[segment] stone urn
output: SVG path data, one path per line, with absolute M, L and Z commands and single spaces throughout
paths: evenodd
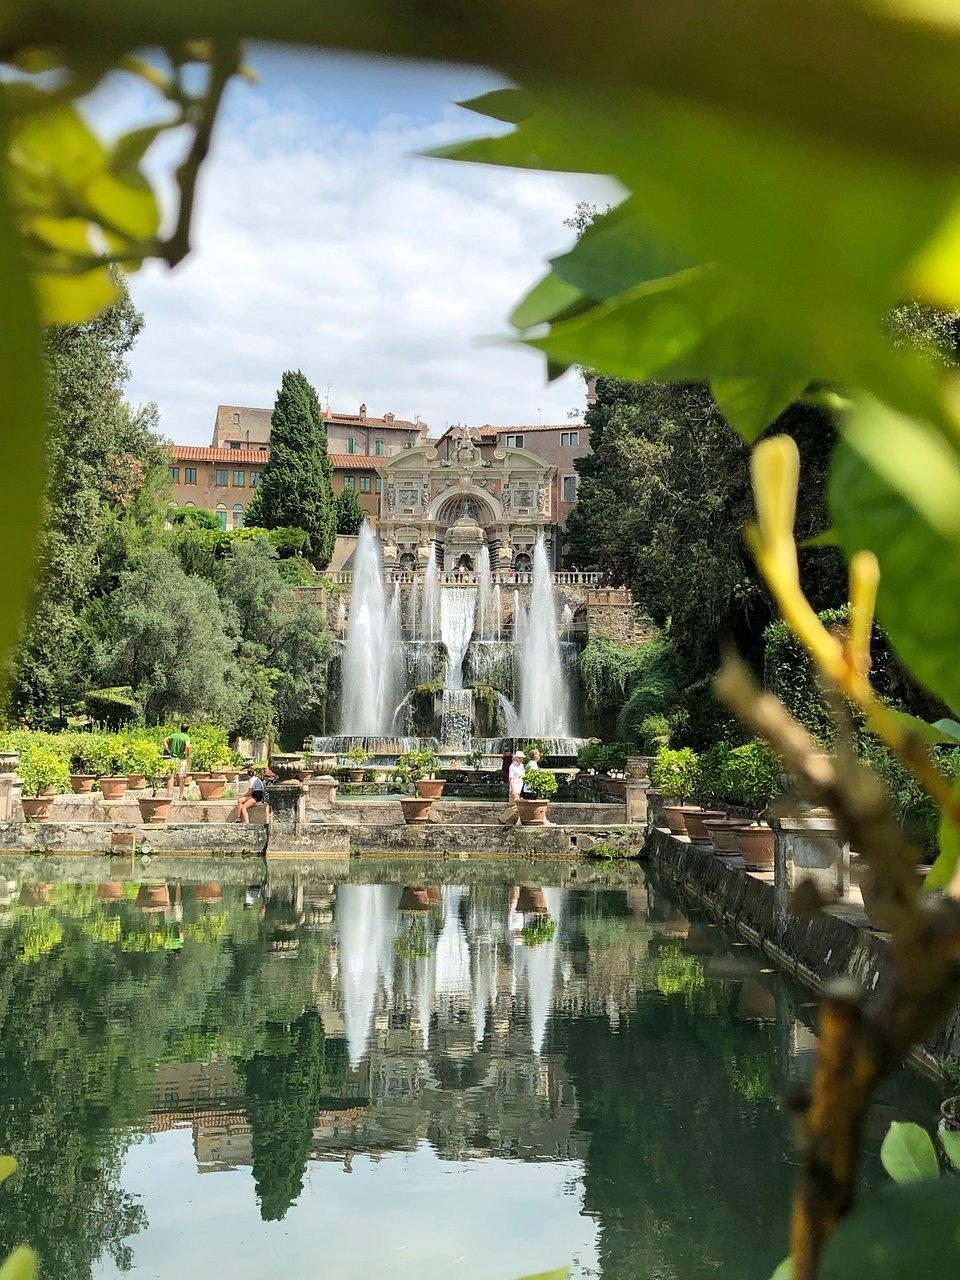
M 741 827 L 735 830 L 734 835 L 746 869 L 753 871 L 772 871 L 774 867 L 774 834 L 772 829 L 764 824 Z
M 428 890 L 424 887 L 404 886 L 398 906 L 398 912 L 426 912 L 430 910 L 431 906 Z
M 677 804 L 664 804 L 663 809 L 664 817 L 668 828 L 671 833 L 675 835 L 686 835 L 686 828 L 684 814 L 684 807 Z
M 109 801 L 119 799 L 124 793 L 127 787 L 127 776 L 104 776 L 99 779 L 99 787 L 104 800 Z
M 131 774 L 127 776 L 127 788 L 130 790 L 142 790 L 147 788 L 147 779 L 145 775 L 141 774 Z
M 522 798 L 517 799 L 517 807 L 521 825 L 546 825 L 549 800 L 545 798 Z
M 146 884 L 141 885 L 136 900 L 137 906 L 146 912 L 155 912 L 167 909 L 170 904 L 169 888 L 165 883 L 152 885 Z
M 143 823 L 159 825 L 166 822 L 170 815 L 172 800 L 171 796 L 164 795 L 162 796 L 139 796 L 137 801 Z
M 123 887 L 122 882 L 116 881 L 100 883 L 97 887 L 96 896 L 98 901 L 105 902 L 111 902 L 120 901 L 123 896 Z
M 548 915 L 549 913 L 543 889 L 539 886 L 520 886 L 516 907 L 516 911 L 524 915 Z
M 352 768 L 347 771 L 347 780 L 351 783 L 363 783 L 366 771 L 362 768 Z
M 400 801 L 405 823 L 410 824 L 425 824 L 430 821 L 433 799 L 418 796 L 413 797 L 401 797 Z
M 417 792 L 420 797 L 435 800 L 439 798 L 442 794 L 445 784 L 443 779 L 429 778 L 417 779 L 416 786 Z
M 690 809 L 684 809 L 683 816 L 686 832 L 693 843 L 702 844 L 711 844 L 710 836 L 705 824 L 706 820 L 720 819 L 726 816 L 725 811 L 709 810 L 702 810 L 694 811 Z
M 2 751 L 0 754 L 0 774 L 8 774 L 15 773 L 19 765 L 19 752 L 15 751 Z
M 96 779 L 94 775 L 75 774 L 70 776 L 71 787 L 74 794 L 87 794 L 92 792 L 93 785 Z
M 54 795 L 42 795 L 35 797 L 22 797 L 21 802 L 26 822 L 48 822 L 55 799 Z
M 223 796 L 226 785 L 226 780 L 221 777 L 215 777 L 212 776 L 200 778 L 197 783 L 200 792 L 202 800 L 207 801 L 220 800 Z

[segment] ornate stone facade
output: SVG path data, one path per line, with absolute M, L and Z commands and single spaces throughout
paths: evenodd
M 552 561 L 557 540 L 551 493 L 556 469 L 528 449 L 496 448 L 490 457 L 481 455 L 479 432 L 465 426 L 454 429 L 448 457 L 442 457 L 434 444 L 404 450 L 379 465 L 382 487 L 378 525 L 386 567 L 423 569 L 433 545 L 439 568 L 449 572 L 475 570 L 481 547 L 487 545 L 493 570 L 529 569 L 535 540 L 543 532 Z

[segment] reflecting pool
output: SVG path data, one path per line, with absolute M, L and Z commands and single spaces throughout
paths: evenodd
M 48 1280 L 100 1277 L 306 1277 L 507 1280 L 559 1266 L 608 1280 L 765 1280 L 782 1256 L 794 1157 L 777 1099 L 785 1083 L 807 1073 L 812 1050 L 812 998 L 774 973 L 763 957 L 704 922 L 665 886 L 636 869 L 547 868 L 542 882 L 495 865 L 401 863 L 268 873 L 262 882 L 235 863 L 220 881 L 198 882 L 185 859 L 175 871 L 135 867 L 111 879 L 39 880 L 20 863 L 0 871 L 0 1150 L 16 1154 L 22 1170 L 0 1190 L 0 1249 L 32 1241 Z M 933 1127 L 941 1093 L 920 1075 L 904 1072 L 888 1085 L 872 1119 L 865 1179 L 882 1179 L 875 1152 L 891 1118 L 912 1118 Z

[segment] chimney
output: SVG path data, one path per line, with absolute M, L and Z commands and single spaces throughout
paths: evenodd
M 367 407 L 365 403 L 361 403 L 359 410 L 359 416 L 360 420 L 365 420 L 367 415 Z

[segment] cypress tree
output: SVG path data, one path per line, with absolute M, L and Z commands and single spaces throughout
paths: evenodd
M 354 536 L 358 534 L 365 518 L 365 514 L 355 490 L 351 488 L 344 488 L 336 497 L 337 534 Z
M 271 420 L 270 456 L 248 513 L 247 524 L 267 528 L 295 527 L 304 530 L 310 537 L 310 556 L 319 567 L 327 566 L 332 555 L 336 534 L 336 513 L 332 484 L 332 465 L 329 454 L 327 432 L 316 391 L 300 370 L 283 372 Z

